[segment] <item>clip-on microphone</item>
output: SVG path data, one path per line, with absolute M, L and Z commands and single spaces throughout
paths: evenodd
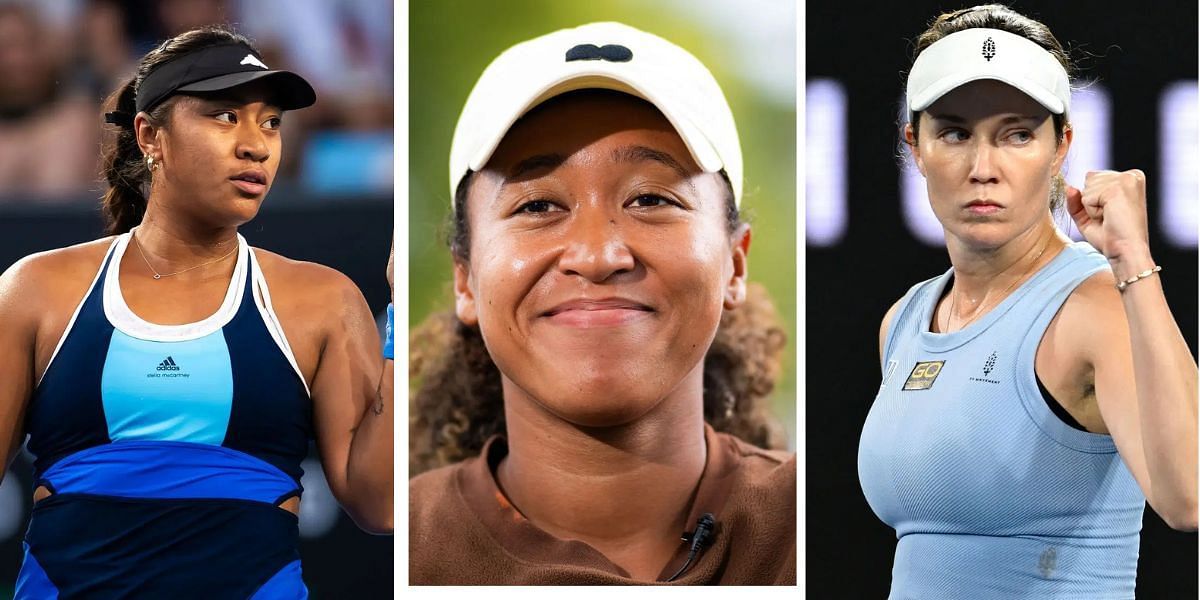
M 701 550 L 709 544 L 715 525 L 715 519 L 712 513 L 704 513 L 697 521 L 696 529 L 692 532 L 684 532 L 680 539 L 690 544 L 689 552 L 686 560 L 679 570 L 665 582 L 672 582 L 684 573 Z

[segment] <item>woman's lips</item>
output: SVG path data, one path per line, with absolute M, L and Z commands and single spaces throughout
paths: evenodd
M 230 181 L 240 190 L 245 193 L 254 196 L 262 195 L 266 190 L 266 185 L 241 179 L 231 179 Z
M 1000 205 L 992 202 L 982 201 L 976 201 L 970 203 L 966 206 L 966 210 L 971 213 L 977 215 L 990 215 L 998 212 L 1003 209 Z
M 543 314 L 552 324 L 578 328 L 611 327 L 627 324 L 652 315 L 654 311 L 647 306 L 628 299 L 604 299 L 602 300 L 577 300 L 561 304 Z
M 246 194 L 253 196 L 258 196 L 263 194 L 267 191 L 268 176 L 264 170 L 256 168 L 251 168 L 238 173 L 231 177 L 230 180 L 239 190 Z
M 626 308 L 607 308 L 590 310 L 578 309 L 566 310 L 552 314 L 547 317 L 553 324 L 562 326 L 580 328 L 609 327 L 623 325 L 652 315 L 651 311 Z

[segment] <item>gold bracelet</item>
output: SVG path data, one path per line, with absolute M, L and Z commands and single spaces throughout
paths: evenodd
M 1155 273 L 1161 272 L 1162 268 L 1161 266 L 1155 266 L 1142 272 L 1127 280 L 1121 281 L 1116 284 L 1118 291 L 1123 293 L 1128 286 L 1140 280 L 1148 277 Z

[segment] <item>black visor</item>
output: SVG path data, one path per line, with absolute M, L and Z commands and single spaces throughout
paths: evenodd
M 315 103 L 316 97 L 312 86 L 297 74 L 287 71 L 269 69 L 260 56 L 244 43 L 229 43 L 204 48 L 173 59 L 159 66 L 147 75 L 138 87 L 136 98 L 136 111 L 149 111 L 172 95 L 179 92 L 210 92 L 228 89 L 261 79 L 269 80 L 275 101 L 283 111 L 307 107 Z

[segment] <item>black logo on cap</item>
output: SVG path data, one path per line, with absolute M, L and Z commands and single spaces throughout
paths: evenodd
M 629 62 L 633 56 L 632 51 L 626 46 L 611 44 L 600 47 L 593 44 L 580 44 L 567 51 L 565 57 L 566 62 L 582 60 L 603 60 L 611 62 Z
M 982 48 L 982 54 L 989 63 L 996 53 L 996 48 L 993 39 L 990 37 L 984 41 Z

